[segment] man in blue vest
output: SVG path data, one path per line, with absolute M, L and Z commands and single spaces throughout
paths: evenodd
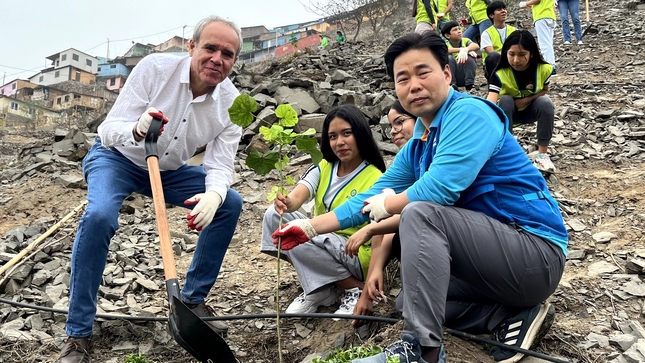
M 551 305 L 543 302 L 556 290 L 564 269 L 568 237 L 557 203 L 550 194 L 546 182 L 509 131 L 508 121 L 501 109 L 487 101 L 454 91 L 450 86 L 451 77 L 446 45 L 435 32 L 408 34 L 394 41 L 385 53 L 386 72 L 394 80 L 396 95 L 405 109 L 418 117 L 413 137 L 398 154 L 392 165 L 369 190 L 352 198 L 331 212 L 314 218 L 292 221 L 274 233 L 274 239 L 281 237 L 283 245 L 304 243 L 318 234 L 363 224 L 370 219 L 378 221 L 400 213 L 399 230 L 402 290 L 397 300 L 397 308 L 402 311 L 405 324 L 401 340 L 381 354 L 353 362 L 384 363 L 392 354 L 402 361 L 425 363 L 446 362 L 446 353 L 441 343 L 444 324 L 451 328 L 481 333 L 490 332 L 502 343 L 528 349 L 545 333 L 553 319 Z M 490 352 L 496 362 L 515 363 L 524 355 L 496 347 Z

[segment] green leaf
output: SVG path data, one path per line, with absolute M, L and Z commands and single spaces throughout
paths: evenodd
M 242 94 L 237 96 L 233 103 L 228 110 L 231 121 L 235 124 L 243 128 L 249 126 L 253 121 L 255 117 L 253 113 L 257 111 L 257 104 L 255 100 L 250 95 Z
M 314 164 L 318 165 L 323 158 L 322 152 L 318 148 L 318 143 L 316 139 L 310 138 L 305 139 L 296 139 L 296 145 L 297 149 L 305 152 L 310 155 Z
M 276 109 L 275 113 L 277 117 L 281 119 L 280 124 L 285 127 L 291 127 L 295 126 L 298 122 L 298 118 L 297 113 L 291 105 L 287 104 L 280 104 Z
M 294 180 L 291 176 L 287 175 L 285 178 L 286 182 L 290 185 L 294 185 L 296 184 L 296 180 Z
M 314 128 L 310 128 L 305 131 L 297 135 L 302 136 L 308 136 L 315 135 L 316 131 Z
M 246 158 L 246 164 L 257 173 L 263 176 L 273 170 L 276 163 L 279 159 L 279 154 L 273 151 L 269 151 L 264 154 L 260 154 L 257 150 L 253 150 Z
M 282 144 L 281 139 L 283 135 L 284 129 L 283 127 L 277 124 L 273 124 L 270 128 L 263 126 L 260 127 L 259 131 L 266 141 L 272 144 L 278 142 Z
M 285 168 L 288 164 L 290 160 L 290 158 L 286 155 L 284 155 L 281 160 L 278 160 L 275 165 L 276 169 L 280 170 L 284 170 Z

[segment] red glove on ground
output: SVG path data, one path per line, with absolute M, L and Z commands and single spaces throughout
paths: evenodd
M 306 243 L 314 237 L 318 235 L 308 219 L 297 219 L 286 224 L 281 228 L 277 229 L 272 235 L 275 245 L 278 246 L 279 238 L 282 238 L 280 246 L 281 250 L 289 250 L 303 243 Z

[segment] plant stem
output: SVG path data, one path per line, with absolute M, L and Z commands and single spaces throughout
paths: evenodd
M 278 352 L 279 362 L 282 363 L 282 351 L 280 321 L 280 304 L 279 300 L 280 294 L 279 295 L 280 285 L 280 280 L 281 240 L 282 240 L 280 236 L 278 240 L 277 263 L 277 270 L 276 293 L 276 320 L 277 332 Z M 279 169 L 280 193 L 284 188 L 284 178 L 282 169 Z M 279 224 L 279 228 L 282 229 L 283 219 L 283 215 L 280 215 Z M 280 145 L 279 152 L 280 158 L 282 155 L 282 145 Z

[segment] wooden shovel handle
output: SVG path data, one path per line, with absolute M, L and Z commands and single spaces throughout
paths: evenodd
M 165 279 L 168 280 L 177 278 L 177 274 L 172 247 L 171 236 L 169 230 L 162 184 L 161 181 L 159 165 L 157 156 L 151 156 L 147 158 L 147 162 L 154 205 L 161 250 Z
M 590 21 L 589 6 L 589 0 L 585 0 L 586 10 L 586 21 L 588 22 Z
M 157 151 L 157 142 L 162 126 L 162 120 L 159 118 L 153 118 L 145 137 L 145 151 L 154 205 L 160 243 L 163 264 L 166 281 L 177 278 L 177 274 L 172 247 L 171 238 L 166 215 L 165 201 L 161 179 Z

